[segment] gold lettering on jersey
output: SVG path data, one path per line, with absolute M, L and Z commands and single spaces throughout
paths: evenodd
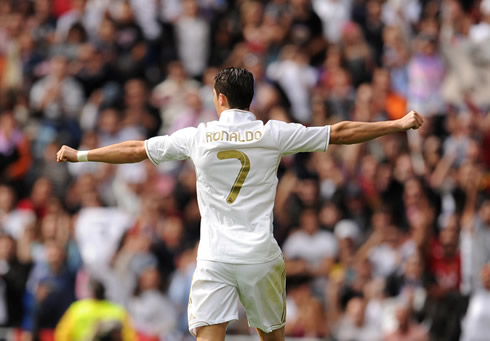
M 245 133 L 246 141 L 249 142 L 253 140 L 254 139 L 254 135 L 252 131 L 246 131 Z
M 250 142 L 262 139 L 262 132 L 258 130 L 259 131 L 252 131 L 248 130 L 243 132 L 230 132 L 224 131 L 206 132 L 206 142 L 220 141 L 235 142 Z
M 221 134 L 221 140 L 224 141 L 228 141 L 229 139 L 229 133 L 225 131 L 222 131 Z M 225 137 L 226 134 L 226 139 Z
M 242 133 L 238 132 L 238 141 L 241 142 L 247 142 L 245 140 L 241 138 L 241 134 Z

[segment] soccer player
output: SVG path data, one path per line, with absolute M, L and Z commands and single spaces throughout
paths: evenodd
M 79 162 L 90 161 L 120 164 L 138 162 L 148 159 L 157 166 L 162 161 L 192 159 L 196 168 L 198 202 L 202 219 L 201 234 L 196 267 L 191 288 L 188 310 L 189 330 L 199 340 L 224 340 L 227 324 L 238 318 L 238 299 L 246 310 L 249 325 L 256 328 L 262 340 L 284 340 L 285 310 L 285 267 L 281 251 L 273 236 L 273 208 L 278 180 L 276 172 L 282 156 L 300 152 L 326 151 L 330 144 L 351 144 L 364 142 L 387 134 L 420 128 L 424 119 L 413 110 L 399 120 L 369 123 L 363 122 L 341 122 L 330 126 L 312 127 L 271 120 L 265 124 L 248 111 L 254 92 L 254 79 L 250 72 L 242 68 L 231 67 L 220 71 L 215 78 L 214 101 L 219 118 L 218 120 L 179 130 L 169 136 L 157 136 L 144 141 L 128 141 L 88 151 L 79 151 L 63 145 L 57 154 L 57 162 Z

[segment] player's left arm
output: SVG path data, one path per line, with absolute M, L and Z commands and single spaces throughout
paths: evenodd
M 102 162 L 116 164 L 140 162 L 148 158 L 145 148 L 145 141 L 130 140 L 128 141 L 86 151 L 86 161 Z M 81 161 L 79 151 L 64 144 L 57 154 L 57 162 L 76 162 Z
M 400 119 L 388 121 L 374 122 L 367 122 L 345 121 L 334 124 L 331 126 L 330 139 L 330 144 L 355 144 L 365 142 L 388 134 L 406 131 L 410 129 L 417 129 L 422 125 L 424 120 L 421 115 L 414 111 L 411 111 Z

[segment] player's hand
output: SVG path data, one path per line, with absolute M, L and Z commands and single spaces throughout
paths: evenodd
M 400 124 L 402 130 L 405 131 L 411 129 L 417 129 L 421 127 L 424 121 L 423 117 L 415 111 L 412 110 L 403 117 L 398 120 Z
M 72 162 L 78 162 L 77 155 L 77 150 L 73 148 L 63 145 L 57 153 L 57 162 L 67 162 L 65 161 Z

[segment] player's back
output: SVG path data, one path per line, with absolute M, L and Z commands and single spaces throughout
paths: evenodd
M 201 237 L 198 255 L 198 259 L 247 264 L 258 263 L 273 259 L 281 253 L 272 233 L 273 209 L 277 183 L 277 168 L 283 155 L 303 151 L 325 151 L 328 145 L 329 127 L 307 128 L 298 124 L 289 124 L 277 121 L 270 121 L 265 124 L 248 111 L 233 109 L 222 112 L 219 120 L 202 124 L 197 128 L 187 128 L 175 133 L 158 147 L 152 138 L 148 142 L 149 158 L 156 163 L 165 158 L 157 154 L 175 154 L 176 158 L 181 159 L 191 157 L 196 167 L 198 202 L 201 214 Z M 159 150 L 153 155 L 152 149 Z
M 253 119 L 244 120 L 234 117 L 235 119 L 215 121 L 200 126 L 196 136 L 198 141 L 197 154 L 192 156 L 196 167 L 198 200 L 202 218 L 200 248 L 198 258 L 237 263 L 249 263 L 260 262 L 277 257 L 280 251 L 272 235 L 272 213 L 277 183 L 276 171 L 280 160 L 280 153 L 275 145 L 269 127 L 261 121 Z M 239 116 L 253 115 L 243 111 Z

